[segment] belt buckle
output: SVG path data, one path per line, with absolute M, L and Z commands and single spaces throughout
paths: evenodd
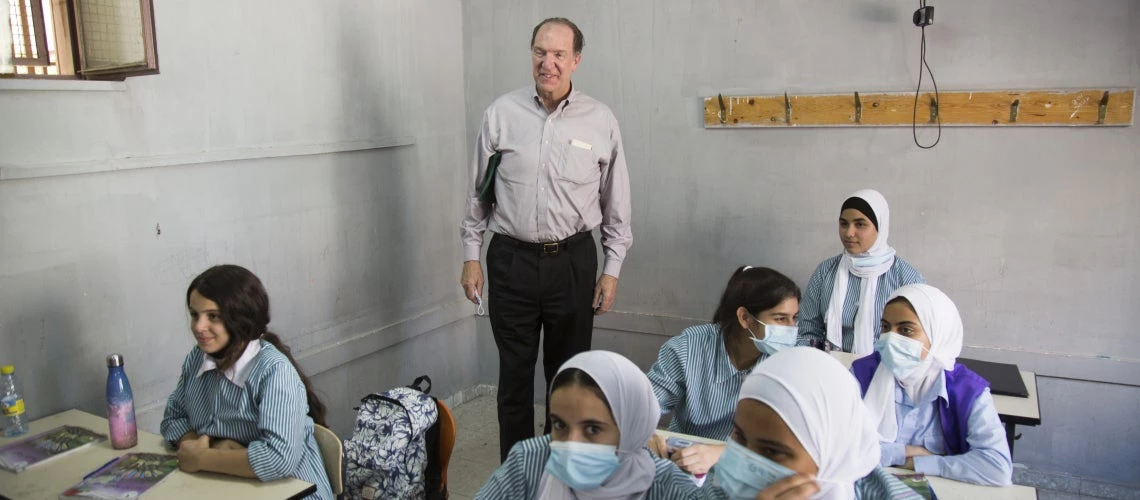
M 550 242 L 548 243 L 542 243 L 542 253 L 552 255 L 559 253 L 560 249 L 560 242 Z

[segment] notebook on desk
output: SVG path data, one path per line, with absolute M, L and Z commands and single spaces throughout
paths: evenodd
M 984 378 L 990 383 L 991 394 L 1026 398 L 1029 394 L 1023 379 L 1017 366 L 1012 364 L 998 363 L 957 357 L 957 361 Z

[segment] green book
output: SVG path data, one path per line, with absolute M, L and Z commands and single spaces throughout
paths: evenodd
M 923 473 L 903 474 L 895 473 L 894 476 L 921 496 L 924 500 L 934 500 L 938 498 L 934 493 L 933 489 Z
M 492 204 L 496 204 L 495 189 L 495 182 L 498 168 L 501 162 L 502 152 L 496 152 L 489 158 L 487 167 L 485 172 L 484 179 L 478 190 L 478 198 L 482 203 Z

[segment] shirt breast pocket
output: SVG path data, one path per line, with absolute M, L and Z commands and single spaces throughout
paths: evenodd
M 601 158 L 599 154 L 601 143 L 590 139 L 581 139 L 573 138 L 565 141 L 562 146 L 562 160 L 559 165 L 558 178 L 576 184 L 590 184 L 597 183 L 601 176 Z

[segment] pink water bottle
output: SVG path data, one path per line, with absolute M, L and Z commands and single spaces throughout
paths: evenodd
M 106 394 L 108 409 L 107 415 L 108 417 L 111 443 L 114 449 L 124 449 L 134 447 L 137 443 L 137 430 L 133 402 L 133 396 L 131 388 L 123 367 L 123 358 L 121 354 L 115 353 L 107 357 L 108 374 Z

